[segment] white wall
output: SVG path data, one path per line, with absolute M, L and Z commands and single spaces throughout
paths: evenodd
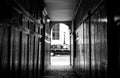
M 65 40 L 66 44 L 70 45 L 70 31 L 68 26 L 64 24 L 60 24 L 59 28 L 60 26 L 60 39 L 58 40 L 52 40 L 52 30 L 51 33 L 51 45 L 56 44 L 63 44 L 64 42 L 64 31 L 65 33 Z

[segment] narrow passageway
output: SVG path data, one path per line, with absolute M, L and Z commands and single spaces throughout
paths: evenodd
M 119 2 L 110 0 L 53 0 L 0 0 L 0 78 L 119 78 L 120 66 L 120 13 Z
M 61 65 L 63 66 L 54 65 L 50 65 L 48 68 L 48 69 L 45 73 L 43 77 L 44 78 L 79 78 L 76 73 L 72 68 L 70 65 L 63 65 L 65 66 Z

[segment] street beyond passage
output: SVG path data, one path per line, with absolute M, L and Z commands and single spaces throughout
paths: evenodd
M 55 56 L 51 56 L 51 65 L 70 65 L 70 55 L 57 55 Z

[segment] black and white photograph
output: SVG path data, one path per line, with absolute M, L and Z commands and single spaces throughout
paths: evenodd
M 120 4 L 119 0 L 0 0 L 0 78 L 120 78 Z

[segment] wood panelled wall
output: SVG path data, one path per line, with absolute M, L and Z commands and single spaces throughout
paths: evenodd
M 46 71 L 48 67 L 49 64 L 50 66 L 50 52 L 51 40 L 51 36 L 50 32 L 51 34 L 50 22 L 48 22 L 47 24 L 46 22 L 45 29 L 45 40 L 44 38 L 45 44 L 44 50 L 45 48 L 44 52 L 45 52 L 44 56 L 45 54 L 44 65 L 44 69 L 45 67 L 44 71 Z
M 6 24 L 3 25 L 2 23 L 0 26 L 0 55 L 1 59 L 0 59 L 1 64 L 0 68 L 1 66 L 1 74 L 4 74 L 3 78 L 4 77 L 6 72 L 9 72 L 10 75 L 17 76 L 17 77 L 24 76 L 28 76 L 33 77 L 31 75 L 35 74 L 34 75 L 38 73 L 38 72 L 36 71 L 41 69 L 41 54 L 42 56 L 41 52 L 40 47 L 41 49 L 41 45 L 38 45 L 42 42 L 39 36 L 33 35 L 34 32 L 37 32 L 39 27 L 34 25 L 33 23 L 28 23 L 32 26 L 36 26 L 35 27 L 37 30 L 31 31 L 32 30 L 25 28 L 28 30 L 32 32 L 33 33 L 27 33 L 19 28 L 17 27 L 11 26 L 13 25 L 9 26 Z M 28 72 L 28 75 L 27 74 Z
M 44 57 L 44 56 L 46 53 L 43 47 L 45 43 L 45 35 L 44 37 L 45 31 L 44 32 L 45 24 L 44 25 L 40 19 L 40 22 L 36 21 L 40 18 L 42 19 L 42 11 L 44 7 L 44 5 L 43 0 L 10 0 L 12 1 L 6 0 L 2 0 L 0 4 L 0 10 L 2 11 L 0 15 L 0 77 L 3 78 L 7 77 L 8 78 L 39 78 L 43 75 L 44 71 L 44 61 L 42 60 L 49 60 Z M 49 48 L 47 48 L 45 47 L 48 53 Z M 48 28 L 46 31 L 50 31 Z M 45 45 L 48 46 L 50 45 Z
M 106 7 L 104 3 L 105 2 L 98 4 L 98 6 L 93 12 L 89 13 L 88 12 L 88 17 L 86 17 L 86 18 L 83 22 L 79 21 L 81 22 L 77 21 L 81 18 L 78 19 L 77 17 L 78 20 L 74 22 L 76 27 L 77 27 L 75 31 L 75 45 L 74 50 L 75 48 L 74 59 L 74 66 L 73 66 L 75 70 L 81 78 L 81 75 L 84 78 L 107 78 L 107 60 L 108 62 L 107 56 L 108 58 L 107 49 L 107 22 Z
M 81 0 L 78 5 L 77 10 L 76 17 L 75 15 L 74 22 L 75 26 L 76 24 L 75 29 L 79 26 L 80 23 L 82 23 L 88 16 L 88 12 L 92 12 L 97 8 L 98 4 L 99 4 L 104 1 L 106 0 Z M 78 23 L 78 22 L 79 22 L 79 23 Z

